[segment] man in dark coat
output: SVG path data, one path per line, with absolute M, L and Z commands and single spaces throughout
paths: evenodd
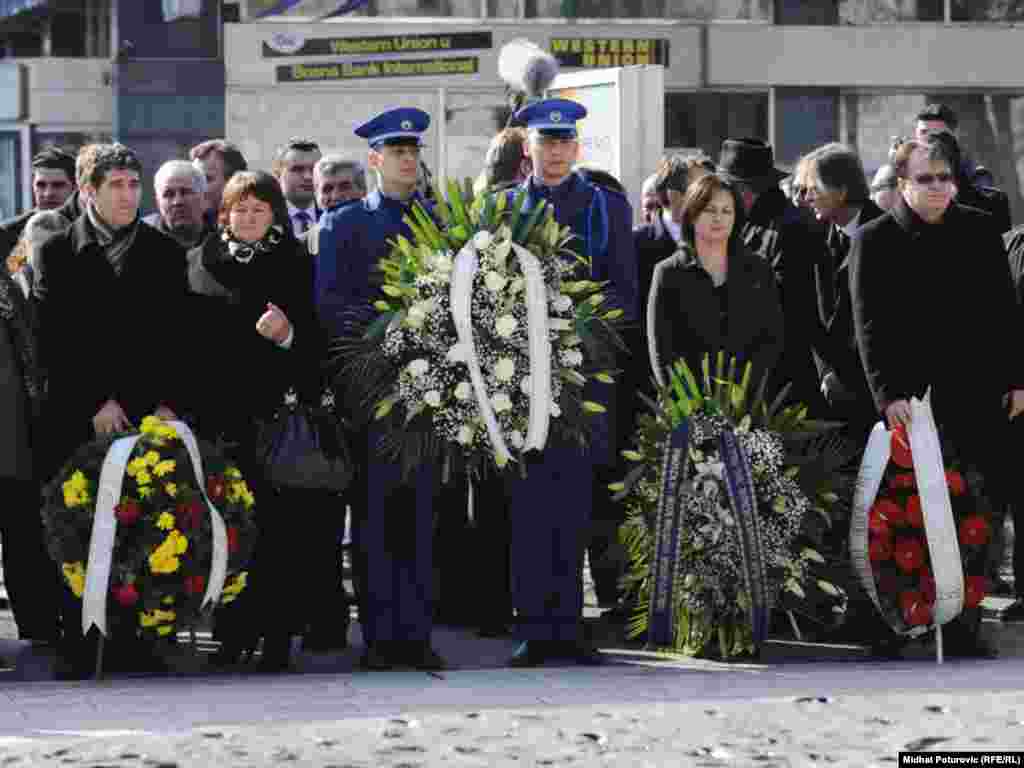
M 410 665 L 423 669 L 442 669 L 445 663 L 431 646 L 433 600 L 432 579 L 433 498 L 436 490 L 435 468 L 423 466 L 412 480 L 404 483 L 400 465 L 380 459 L 377 448 L 380 434 L 371 424 L 366 438 L 367 462 L 363 469 L 365 499 L 350 498 L 353 514 L 353 536 L 361 587 L 359 615 L 366 646 L 361 663 L 370 670 Z M 429 115 L 419 109 L 401 108 L 388 111 L 356 128 L 356 134 L 370 143 L 368 166 L 379 174 L 380 188 L 362 200 L 335 207 L 321 219 L 315 275 L 315 297 L 321 321 L 333 336 L 345 334 L 344 319 L 349 311 L 366 306 L 377 298 L 381 281 L 378 264 L 391 250 L 390 242 L 399 235 L 414 239 L 403 219 L 420 199 L 416 194 L 421 135 L 429 125 Z
M 206 180 L 202 170 L 186 160 L 170 160 L 161 165 L 154 178 L 154 182 L 158 211 L 143 218 L 144 222 L 176 240 L 187 251 L 202 243 L 215 229 L 210 219 L 204 216 Z
M 817 376 L 810 348 L 810 332 L 805 321 L 807 308 L 814 302 L 814 287 L 811 281 L 811 266 L 820 256 L 822 244 L 812 228 L 778 185 L 787 174 L 775 169 L 772 147 L 762 140 L 751 138 L 727 139 L 723 142 L 719 163 L 720 172 L 730 180 L 740 184 L 747 216 L 742 239 L 750 249 L 771 267 L 778 285 L 785 319 L 785 349 L 772 379 L 776 388 L 792 383 L 789 400 L 804 403 L 813 412 L 822 411 L 824 404 L 817 388 Z
M 527 454 L 527 478 L 510 480 L 512 537 L 511 560 L 514 604 L 517 612 L 517 635 L 523 642 L 509 662 L 514 666 L 536 666 L 549 657 L 570 657 L 584 663 L 600 663 L 601 657 L 584 642 L 581 634 L 583 550 L 591 518 L 603 519 L 615 513 L 605 508 L 612 504 L 607 486 L 615 469 L 620 414 L 612 387 L 600 385 L 589 392 L 587 398 L 608 404 L 607 417 L 595 419 L 591 441 L 584 454 L 575 446 L 550 441 L 542 454 Z M 632 210 L 626 197 L 591 184 L 571 169 L 580 149 L 575 125 L 587 112 L 581 105 L 565 99 L 550 99 L 523 108 L 516 118 L 527 125 L 533 173 L 520 188 L 526 191 L 530 210 L 545 201 L 554 207 L 555 220 L 578 236 L 572 243 L 579 253 L 591 260 L 591 279 L 609 282 L 609 292 L 631 321 L 636 319 L 637 280 L 631 228 Z
M 956 191 L 955 200 L 958 204 L 978 209 L 990 214 L 994 225 L 1000 234 L 1008 233 L 1012 227 L 1011 213 L 1008 196 L 1001 190 L 994 187 L 982 185 L 970 177 L 965 170 L 965 164 L 961 161 L 962 153 L 958 140 L 953 133 L 947 130 L 928 132 L 926 140 L 944 143 L 950 156 L 954 159 L 956 169 L 955 180 Z
M 141 164 L 133 152 L 122 145 L 109 145 L 98 152 L 84 174 L 90 203 L 68 232 L 55 235 L 40 246 L 34 293 L 40 307 L 40 345 L 49 380 L 48 398 L 52 426 L 47 435 L 54 449 L 53 461 L 59 465 L 78 446 L 97 434 L 111 433 L 138 424 L 143 416 L 155 412 L 172 417 L 179 394 L 175 366 L 166 360 L 186 349 L 189 329 L 183 311 L 185 291 L 184 252 L 174 240 L 141 223 L 138 214 Z
M 827 403 L 830 417 L 849 422 L 858 442 L 863 443 L 867 431 L 878 419 L 856 344 L 849 287 L 849 255 L 851 238 L 858 228 L 882 215 L 883 211 L 872 202 L 860 159 L 852 148 L 839 144 L 829 144 L 810 154 L 806 159 L 806 198 L 818 219 L 826 225 L 826 248 L 812 267 L 817 300 L 813 317 L 809 322 L 812 328 L 812 351 L 818 372 L 821 392 Z
M 17 242 L 29 218 L 37 211 L 59 209 L 75 191 L 75 158 L 57 147 L 40 151 L 32 160 L 33 179 L 32 183 L 35 208 L 0 224 L 0 246 L 6 256 Z
M 935 417 L 944 438 L 951 441 L 966 464 L 975 466 L 985 479 L 987 493 L 997 506 L 1009 498 L 1008 421 L 1024 410 L 1024 373 L 1021 356 L 1007 353 L 1004 340 L 1008 329 L 1020 327 L 1020 318 L 1002 242 L 987 214 L 953 203 L 954 161 L 944 143 L 912 141 L 902 144 L 893 157 L 902 197 L 890 212 L 865 225 L 854 235 L 850 256 L 850 283 L 857 342 L 875 404 L 891 428 L 910 425 L 910 397 L 921 397 L 930 389 Z M 947 653 L 964 656 L 993 655 L 979 638 L 980 608 L 966 611 L 947 627 Z M 959 312 L 955 309 L 982 300 L 985 310 Z

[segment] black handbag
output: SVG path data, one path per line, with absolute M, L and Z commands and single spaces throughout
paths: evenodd
M 285 403 L 272 420 L 261 426 L 259 441 L 262 460 L 267 479 L 274 487 L 341 492 L 347 489 L 354 475 L 354 466 L 349 448 L 344 420 L 335 412 L 333 393 L 328 390 L 322 396 L 319 405 L 302 404 L 294 391 L 289 391 Z

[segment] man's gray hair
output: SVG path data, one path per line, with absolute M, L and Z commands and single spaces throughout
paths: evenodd
M 363 165 L 357 161 L 336 155 L 328 155 L 320 159 L 314 167 L 314 179 L 326 176 L 332 176 L 342 174 L 350 174 L 356 187 L 363 192 L 367 191 L 366 171 Z
M 193 189 L 198 194 L 204 194 L 207 190 L 207 185 L 205 174 L 191 162 L 186 160 L 177 159 L 164 162 L 158 170 L 154 179 L 154 185 L 157 195 L 170 178 L 187 177 L 192 179 Z

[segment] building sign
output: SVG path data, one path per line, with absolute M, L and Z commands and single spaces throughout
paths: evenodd
M 278 83 L 340 81 L 358 79 L 375 79 L 380 78 L 449 75 L 473 75 L 479 72 L 479 59 L 475 57 L 452 57 L 444 58 L 387 60 L 283 65 L 276 68 L 277 79 Z
M 658 64 L 669 67 L 669 40 L 663 39 L 608 38 L 552 38 L 550 42 L 550 51 L 563 67 L 608 68 L 636 65 Z
M 420 34 L 362 37 L 335 37 L 306 39 L 295 32 L 282 31 L 273 34 L 270 38 L 262 43 L 262 55 L 267 58 L 290 56 L 352 55 L 356 56 L 409 53 L 442 53 L 450 51 L 481 49 L 489 49 L 493 47 L 492 33 L 488 31 L 441 34 Z

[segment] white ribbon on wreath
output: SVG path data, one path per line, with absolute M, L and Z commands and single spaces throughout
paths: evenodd
M 115 509 L 121 497 L 126 467 L 133 450 L 141 435 L 136 435 L 116 440 L 108 451 L 101 469 L 87 564 L 83 600 L 82 623 L 83 632 L 87 633 L 94 625 L 105 637 L 107 633 L 106 609 L 117 524 Z M 211 570 L 202 604 L 203 609 L 219 600 L 226 577 L 228 560 L 226 526 L 220 514 L 205 495 L 204 473 L 196 439 L 187 425 L 176 421 L 169 423 L 182 439 L 190 456 L 199 491 L 203 496 L 211 516 L 213 539 Z
M 551 378 L 551 345 L 549 335 L 547 291 L 539 261 L 536 256 L 523 247 L 513 243 L 512 247 L 522 271 L 525 285 L 530 388 L 528 427 L 523 450 L 542 450 L 546 444 L 550 420 Z M 511 456 L 493 409 L 487 390 L 474 341 L 471 314 L 473 284 L 479 265 L 476 247 L 471 240 L 464 246 L 455 259 L 450 288 L 451 312 L 457 335 L 458 343 L 463 350 L 479 412 L 486 428 L 498 465 L 504 465 Z

